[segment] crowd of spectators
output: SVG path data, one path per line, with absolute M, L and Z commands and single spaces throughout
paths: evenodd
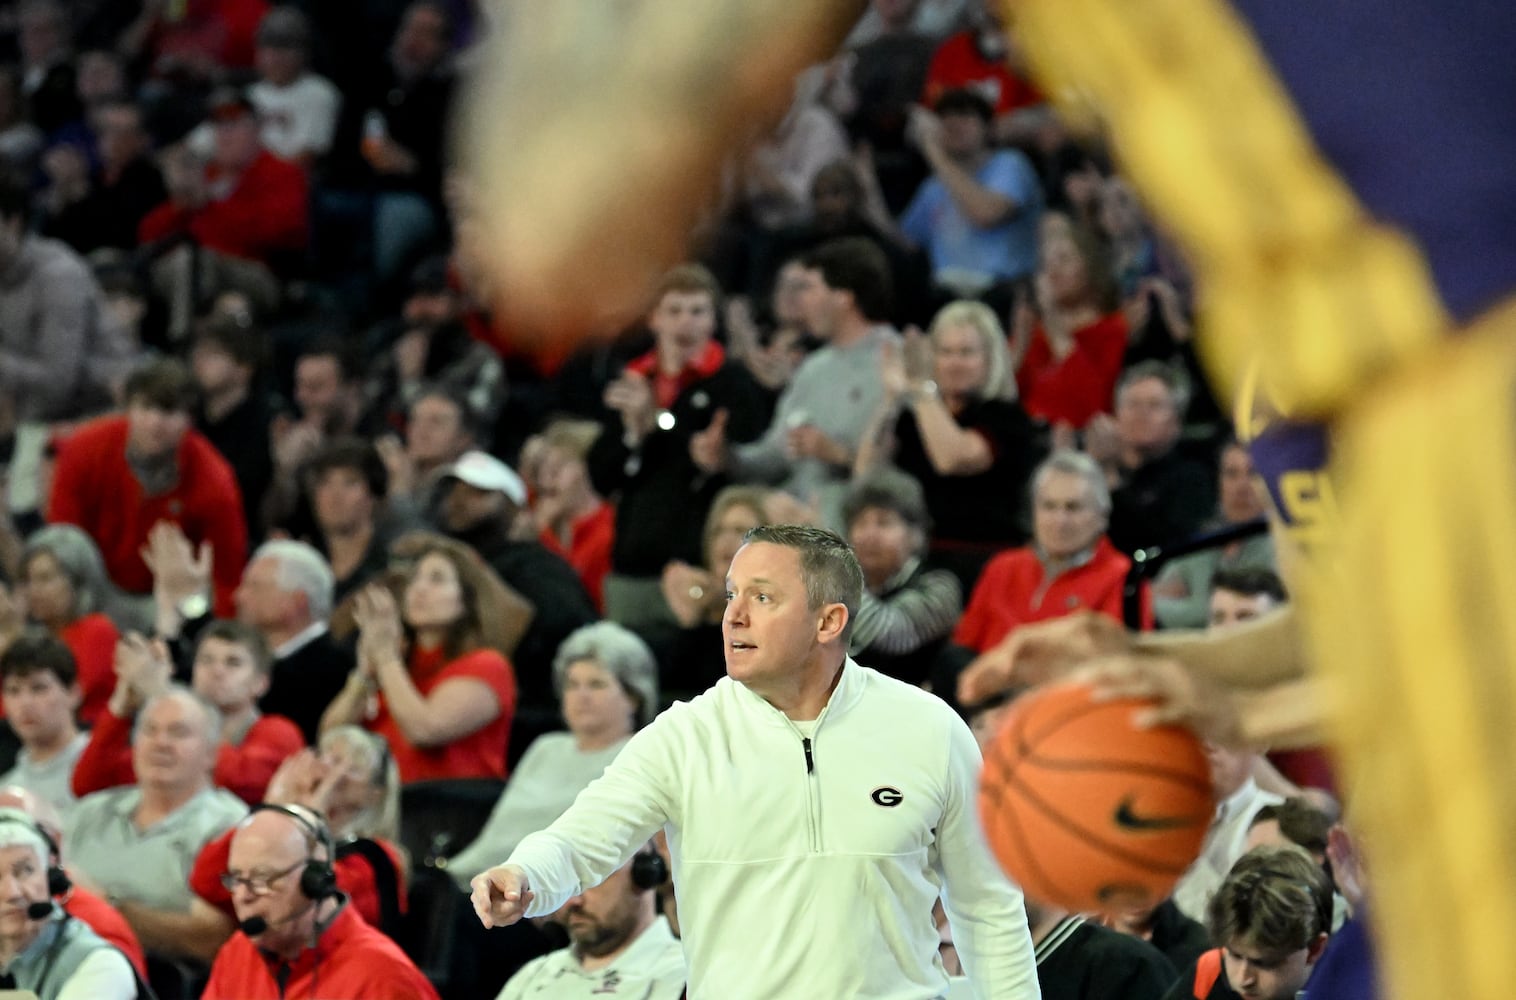
M 445 130 L 488 16 L 465 0 L 329 4 L 256 0 L 25 0 L 0 14 L 0 676 L 4 694 L 0 779 L 24 820 L 49 833 L 78 890 L 125 920 L 93 926 L 203 982 L 222 953 L 207 996 L 254 988 L 258 961 L 322 982 L 295 935 L 270 929 L 262 955 L 244 946 L 249 915 L 272 925 L 285 861 L 311 904 L 312 933 L 393 968 L 411 960 L 365 928 L 386 926 L 416 864 L 437 864 L 462 885 L 560 812 L 653 714 L 720 678 L 724 572 L 748 528 L 802 521 L 842 532 L 856 549 L 868 588 L 851 636 L 856 660 L 952 700 L 956 672 L 1027 624 L 1086 609 L 1119 619 L 1134 554 L 1262 519 L 1251 462 L 1197 376 L 1186 270 L 1101 151 L 1074 142 L 1025 75 L 998 5 L 972 0 L 875 0 L 835 61 L 803 73 L 787 116 L 732 162 L 726 201 L 693 236 L 692 260 L 663 275 L 637 325 L 573 351 L 535 349 L 496 324 L 467 179 L 454 168 Z M 1219 813 L 1200 860 L 1163 908 L 1103 916 L 1143 949 L 1111 944 L 1069 915 L 1028 905 L 1039 942 L 1074 940 L 1133 973 L 1099 996 L 1158 997 L 1212 944 L 1201 927 L 1261 808 L 1333 783 L 1321 754 L 1284 758 L 1213 746 Z M 1267 538 L 1243 538 L 1172 561 L 1136 598 L 1133 628 L 1218 626 L 1238 603 L 1284 601 Z M 661 944 L 649 989 L 671 990 L 662 936 L 677 932 L 677 912 L 654 918 L 653 845 L 600 896 L 575 898 L 570 949 L 588 983 L 646 932 Z M 400 844 L 404 789 L 444 781 L 505 783 L 478 837 L 450 858 L 414 858 Z M 31 845 L 0 816 L 0 857 Z M 960 706 L 982 728 L 1003 706 Z M 330 905 L 340 888 L 365 929 Z M 329 984 L 359 971 L 332 959 Z

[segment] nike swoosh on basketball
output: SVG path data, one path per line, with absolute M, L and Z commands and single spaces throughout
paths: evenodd
M 1129 796 L 1119 804 L 1114 814 L 1114 820 L 1119 827 L 1134 830 L 1162 830 L 1182 828 L 1192 826 L 1195 821 L 1192 817 L 1178 816 L 1140 816 L 1132 809 L 1132 801 Z

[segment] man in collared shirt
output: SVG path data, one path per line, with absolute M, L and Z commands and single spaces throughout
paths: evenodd
M 246 814 L 247 806 L 230 793 L 212 787 L 211 778 L 221 724 L 218 710 L 188 689 L 172 685 L 147 703 L 139 714 L 133 737 L 133 764 L 138 783 L 90 794 L 79 801 L 63 849 L 79 881 L 116 904 L 148 951 L 207 960 L 233 929 L 225 916 L 196 898 L 186 881 L 198 852 L 206 843 Z
M 561 1000 L 610 994 L 634 996 L 651 1000 L 673 1000 L 683 994 L 686 979 L 684 954 L 665 917 L 657 913 L 655 889 L 667 874 L 661 857 L 647 849 L 600 884 L 572 897 L 552 918 L 567 928 L 571 945 L 531 961 L 513 976 L 496 1000 L 526 1000 L 533 997 L 550 997 Z

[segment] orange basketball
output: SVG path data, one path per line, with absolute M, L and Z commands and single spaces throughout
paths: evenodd
M 1133 699 L 1094 703 L 1087 685 L 1057 685 L 1034 691 L 1015 701 L 986 750 L 978 802 L 985 835 L 1000 864 L 1031 898 L 1078 912 L 1146 907 L 1161 902 L 1196 856 L 1215 812 L 1209 768 L 1201 743 L 1188 729 L 1170 726 L 1139 731 L 1130 718 L 1143 702 Z

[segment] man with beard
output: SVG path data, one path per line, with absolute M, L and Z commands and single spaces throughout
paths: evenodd
M 657 913 L 655 888 L 668 874 L 661 857 L 648 848 L 598 885 L 571 898 L 552 918 L 565 926 L 571 943 L 566 947 L 531 961 L 512 977 L 496 1000 L 520 1000 L 540 996 L 559 998 L 590 997 L 613 993 L 663 1000 L 681 997 L 685 986 L 685 964 L 681 945 L 670 929 L 667 918 Z

